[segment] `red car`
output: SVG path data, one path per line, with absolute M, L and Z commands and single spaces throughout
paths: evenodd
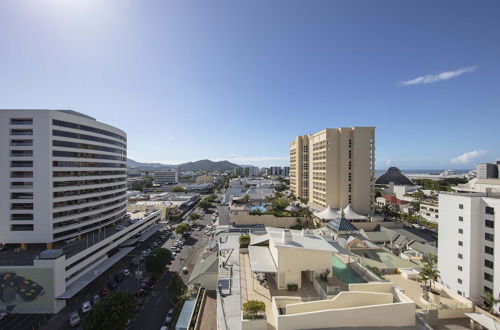
M 109 294 L 110 291 L 109 290 L 107 287 L 105 287 L 100 290 L 100 295 L 103 297 Z

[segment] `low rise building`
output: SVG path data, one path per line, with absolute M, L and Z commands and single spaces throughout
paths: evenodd
M 437 200 L 436 202 L 432 202 L 428 201 L 430 202 L 424 202 L 420 203 L 420 206 L 419 215 L 426 220 L 430 222 L 437 223 L 438 223 L 439 213 L 439 206 Z
M 179 181 L 179 168 L 163 168 L 165 169 L 158 170 L 154 172 L 154 183 L 162 185 L 167 184 L 177 184 Z

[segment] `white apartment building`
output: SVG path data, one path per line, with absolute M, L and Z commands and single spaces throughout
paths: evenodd
M 465 193 L 440 193 L 439 198 L 439 229 L 438 266 L 443 284 L 459 294 L 481 304 L 481 297 L 486 291 L 492 292 L 495 297 L 500 296 L 500 262 L 498 256 L 500 249 L 500 225 L 494 225 L 500 221 L 500 193 L 481 193 L 467 192 Z
M 439 208 L 438 203 L 422 202 L 420 205 L 419 215 L 426 220 L 430 222 L 437 223 L 438 223 L 439 215 Z
M 64 307 L 65 300 L 72 297 L 98 276 L 100 271 L 110 266 L 126 254 L 129 250 L 117 250 L 122 243 L 149 230 L 159 219 L 159 212 L 145 215 L 140 219 L 132 223 L 125 219 L 127 198 L 126 134 L 119 129 L 97 121 L 93 118 L 70 110 L 0 110 L 0 243 L 4 248 L 0 253 L 0 274 L 7 274 L 9 278 L 29 279 L 37 290 L 25 295 L 18 291 L 19 297 L 1 296 L 0 301 L 0 311 L 9 308 L 14 313 L 55 313 Z M 2 287 L 11 286 L 12 282 L 2 276 L 0 280 Z
M 374 211 L 374 175 L 375 153 L 375 127 L 344 127 L 342 128 L 325 129 L 310 135 L 298 136 L 290 143 L 290 186 L 296 196 L 307 199 L 309 204 L 318 209 L 324 209 L 329 206 L 336 209 L 340 209 L 350 205 L 357 213 L 368 214 Z
M 154 183 L 157 184 L 175 184 L 179 182 L 179 168 L 166 168 L 154 172 Z

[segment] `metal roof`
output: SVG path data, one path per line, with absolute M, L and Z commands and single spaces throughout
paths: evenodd
M 253 272 L 270 273 L 277 273 L 277 268 L 275 264 L 272 256 L 268 247 L 254 246 L 249 246 L 248 249 L 251 268 Z
M 346 219 L 344 218 L 339 218 L 332 220 L 327 223 L 327 227 L 332 230 L 336 232 L 358 232 L 359 230 Z
M 177 330 L 182 330 L 189 329 L 193 312 L 196 304 L 196 300 L 187 300 L 189 301 L 185 301 L 177 322 L 175 328 Z

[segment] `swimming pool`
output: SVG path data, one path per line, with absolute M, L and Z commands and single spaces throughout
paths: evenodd
M 333 258 L 333 265 L 332 270 L 334 278 L 335 277 L 343 283 L 366 283 L 367 281 L 362 278 L 359 274 L 349 267 L 338 257 L 334 255 Z
M 251 211 L 257 211 L 261 213 L 263 213 L 267 211 L 267 209 L 265 207 L 261 206 L 253 206 L 248 209 Z

